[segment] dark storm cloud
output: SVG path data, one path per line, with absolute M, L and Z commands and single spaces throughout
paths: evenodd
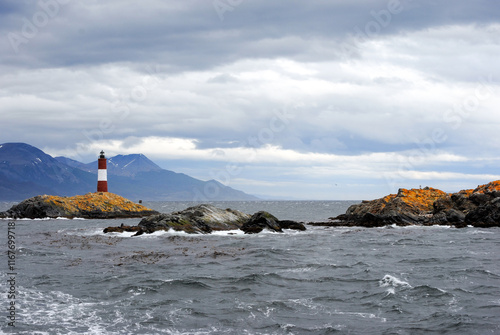
M 497 20 L 500 15 L 500 7 L 493 0 L 467 1 L 418 1 L 400 0 L 354 1 L 241 1 L 239 5 L 231 6 L 226 0 L 204 1 L 148 1 L 144 2 L 126 1 L 68 1 L 47 0 L 39 2 L 29 1 L 24 2 L 12 1 L 3 2 L 0 8 L 2 35 L 6 37 L 2 46 L 3 63 L 24 67 L 40 67 L 90 65 L 118 62 L 142 62 L 165 63 L 167 71 L 204 69 L 246 58 L 268 58 L 285 57 L 311 61 L 327 59 L 333 57 L 314 50 L 314 39 L 320 45 L 326 41 L 333 41 L 339 45 L 348 37 L 359 33 L 382 35 L 441 25 L 470 23 L 487 24 Z M 35 25 L 39 22 L 38 32 L 28 38 L 22 33 L 28 31 L 26 20 Z M 58 6 L 56 14 L 50 16 L 47 23 L 43 22 L 43 17 L 37 14 L 53 10 Z M 8 39 L 9 34 L 16 34 L 23 39 L 16 49 L 12 47 L 13 35 Z M 217 10 L 217 1 L 225 3 L 227 7 Z

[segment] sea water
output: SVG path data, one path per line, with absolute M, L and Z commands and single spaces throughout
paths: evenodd
M 102 234 L 103 227 L 138 224 L 139 219 L 113 220 L 47 220 L 15 220 L 15 299 L 8 298 L 7 292 L 11 289 L 7 255 L 8 220 L 1 220 L 3 257 L 0 284 L 1 304 L 0 323 L 2 333 L 37 334 L 500 334 L 500 229 L 435 227 L 333 228 L 308 226 L 308 231 L 246 235 L 238 231 L 209 235 L 190 235 L 183 233 L 164 232 L 134 237 L 129 234 Z M 326 221 L 328 217 L 343 213 L 352 202 L 302 201 L 213 203 L 219 207 L 238 209 L 248 213 L 266 210 L 280 218 L 304 221 Z M 162 212 L 181 210 L 193 204 L 177 202 L 144 203 Z M 13 300 L 16 306 L 15 327 L 9 326 L 8 305 Z

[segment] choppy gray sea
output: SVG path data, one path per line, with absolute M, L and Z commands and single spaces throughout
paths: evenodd
M 342 228 L 309 227 L 306 232 L 266 233 L 247 236 L 238 231 L 213 235 L 192 235 L 166 232 L 132 238 L 130 234 L 102 234 L 105 226 L 138 223 L 139 219 L 117 220 L 58 220 L 15 220 L 15 249 L 14 270 L 8 268 L 8 220 L 0 221 L 2 253 L 0 287 L 1 297 L 1 332 L 21 334 L 500 334 L 500 229 L 432 227 Z M 321 221 L 344 212 L 352 202 L 317 201 L 215 202 L 221 208 L 229 207 L 251 213 L 265 209 L 280 218 L 304 221 Z M 184 209 L 192 203 L 156 202 L 147 205 L 163 212 Z M 8 325 L 9 305 L 15 303 L 15 328 Z M 14 287 L 15 298 L 7 294 Z M 1 204 L 2 211 L 11 204 Z M 15 276 L 15 285 L 8 281 Z

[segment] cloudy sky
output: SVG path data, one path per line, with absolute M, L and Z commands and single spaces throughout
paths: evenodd
M 54 156 L 62 155 L 85 162 L 94 161 L 102 148 L 109 155 L 143 153 L 162 167 L 205 180 L 214 179 L 251 194 L 280 198 L 311 199 L 373 199 L 403 188 L 431 186 L 452 192 L 500 178 L 500 4 L 495 0 L 272 0 L 157 0 L 143 1 L 114 0 L 1 0 L 0 5 L 0 142 L 27 142 Z

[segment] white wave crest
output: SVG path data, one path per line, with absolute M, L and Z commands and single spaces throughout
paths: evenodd
M 380 287 L 388 287 L 387 292 L 390 294 L 395 294 L 395 289 L 399 287 L 406 288 L 412 288 L 412 287 L 409 283 L 397 278 L 397 277 L 386 274 L 379 282 Z

